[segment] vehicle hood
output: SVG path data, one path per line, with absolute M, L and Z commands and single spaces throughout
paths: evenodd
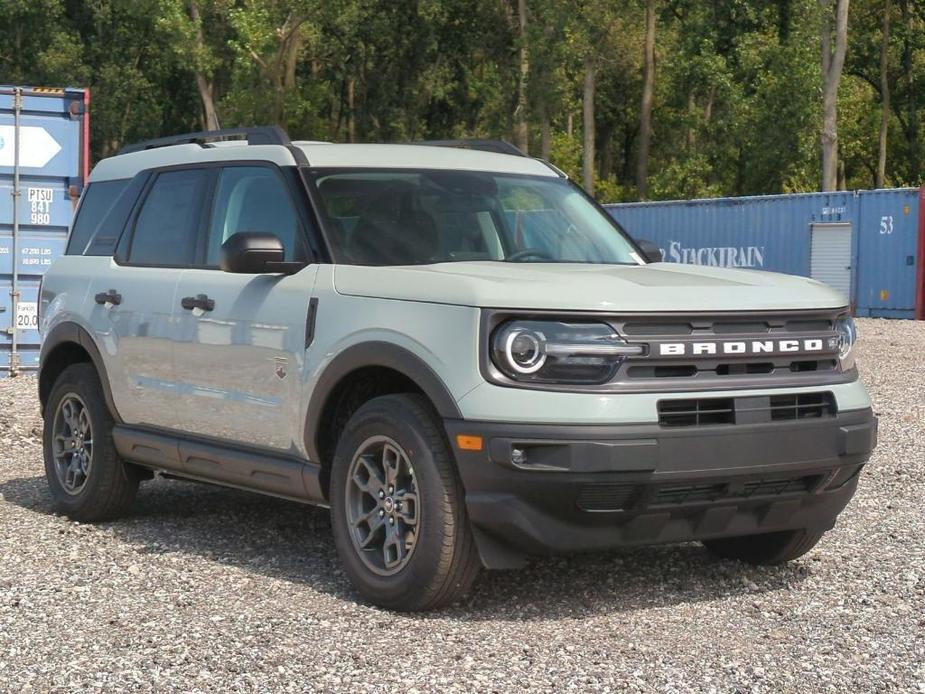
M 620 312 L 722 311 L 839 308 L 849 303 L 843 295 L 822 283 L 802 277 L 752 270 L 721 268 L 663 262 L 637 266 L 548 263 L 457 262 L 415 266 L 380 267 L 339 265 L 334 270 L 335 290 L 346 295 L 509 309 Z

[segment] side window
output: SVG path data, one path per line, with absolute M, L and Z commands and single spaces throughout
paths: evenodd
M 227 167 L 222 170 L 216 191 L 210 230 L 206 251 L 206 266 L 219 267 L 222 244 L 237 232 L 264 232 L 274 234 L 280 238 L 286 250 L 285 261 L 291 261 L 303 259 L 299 222 L 283 180 L 269 167 Z
M 169 171 L 158 174 L 144 202 L 137 218 L 127 258 L 130 264 L 161 266 L 189 266 L 193 264 L 200 225 L 203 202 L 208 190 L 209 171 L 204 169 L 180 171 Z
M 101 224 L 129 183 L 130 179 L 103 181 L 90 184 L 85 192 L 72 228 L 66 251 L 66 255 L 80 255 L 84 253 Z

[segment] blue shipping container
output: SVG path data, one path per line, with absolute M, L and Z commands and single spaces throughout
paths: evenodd
M 58 89 L 0 86 L 0 377 L 37 369 L 40 347 L 37 312 L 38 290 L 41 276 L 56 258 L 63 254 L 71 219 L 89 169 L 89 92 L 84 89 Z
M 847 295 L 857 315 L 866 316 L 925 319 L 925 189 L 888 189 L 869 191 L 800 194 L 606 205 L 607 210 L 633 237 L 651 240 L 662 248 L 665 261 L 720 266 L 760 269 L 812 277 L 826 282 Z

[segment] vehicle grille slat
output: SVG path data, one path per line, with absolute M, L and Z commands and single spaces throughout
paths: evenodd
M 836 410 L 835 399 L 831 392 L 813 392 L 777 395 L 767 397 L 766 404 L 754 405 L 751 399 L 721 398 L 697 398 L 660 401 L 657 406 L 660 425 L 664 427 L 681 427 L 719 425 L 733 425 L 737 423 L 737 414 L 747 413 L 751 415 L 757 413 L 759 417 L 751 416 L 747 418 L 749 423 L 766 423 L 828 417 L 835 416 Z

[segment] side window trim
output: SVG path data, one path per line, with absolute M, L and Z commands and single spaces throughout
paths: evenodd
M 195 256 L 193 264 L 174 265 L 152 264 L 130 262 L 131 251 L 139 217 L 159 177 L 164 173 L 190 171 L 207 170 L 207 177 L 204 193 L 198 207 L 198 220 L 199 234 L 202 234 L 203 225 L 208 222 L 207 210 L 211 210 L 213 196 L 219 167 L 213 165 L 201 166 L 173 166 L 147 170 L 150 177 L 139 196 L 120 239 L 114 257 L 115 262 L 120 265 L 130 267 L 154 267 L 183 269 L 195 266 Z

